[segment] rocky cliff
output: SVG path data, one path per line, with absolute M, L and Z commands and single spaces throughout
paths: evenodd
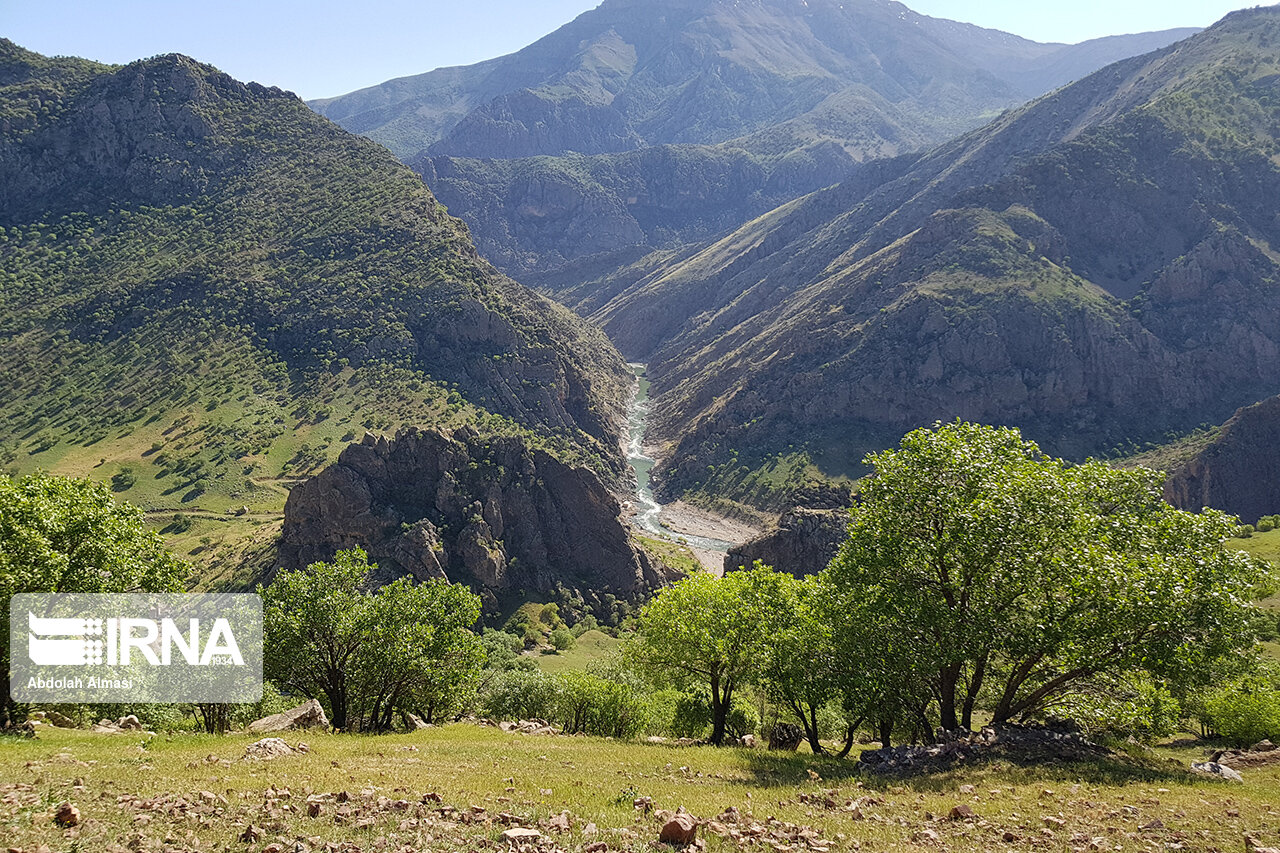
M 848 511 L 841 509 L 814 509 L 797 507 L 782 515 L 776 529 L 743 544 L 730 549 L 723 564 L 726 572 L 750 567 L 757 561 L 798 577 L 816 574 L 824 569 L 847 537 Z
M 337 463 L 292 489 L 286 507 L 279 563 L 290 568 L 333 557 L 336 550 L 358 546 L 366 550 L 388 579 L 406 573 L 420 580 L 442 578 L 471 585 L 491 606 L 508 593 L 549 593 L 560 587 L 581 592 L 589 599 L 605 591 L 625 598 L 655 588 L 674 575 L 631 542 L 617 501 L 591 469 L 569 465 L 515 437 L 484 438 L 468 427 L 452 431 L 405 429 L 392 440 L 371 435 L 343 450 Z
M 665 500 L 694 490 L 750 500 L 750 475 L 786 456 L 793 471 L 804 463 L 829 475 L 855 475 L 862 453 L 893 444 L 907 429 L 955 417 L 1018 426 L 1053 453 L 1079 458 L 1225 420 L 1234 410 L 1280 391 L 1280 315 L 1273 296 L 1280 274 L 1280 156 L 1280 64 L 1273 46 L 1280 37 L 1280 12 L 1271 7 L 1232 14 L 1209 30 L 1161 51 L 1116 64 L 914 159 L 902 174 L 872 187 L 854 178 L 778 208 L 721 238 L 649 261 L 599 284 L 608 299 L 593 315 L 628 358 L 647 362 L 654 392 L 652 430 L 664 447 L 658 470 Z M 788 506 L 786 495 L 774 495 L 771 507 Z
M 1179 508 L 1196 511 L 1206 506 L 1220 509 L 1238 516 L 1245 523 L 1255 523 L 1260 517 L 1280 512 L 1280 397 L 1274 397 L 1238 411 L 1199 452 L 1171 472 L 1165 486 L 1165 498 Z

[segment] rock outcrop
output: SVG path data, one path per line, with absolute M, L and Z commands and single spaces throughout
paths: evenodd
M 1243 523 L 1254 523 L 1262 516 L 1280 512 L 1280 397 L 1274 397 L 1240 410 L 1220 429 L 1217 437 L 1190 459 L 1172 471 L 1165 485 L 1165 497 L 1169 502 L 1182 509 L 1197 511 L 1204 507 L 1212 507 L 1239 516 Z
M 249 724 L 247 730 L 253 733 L 265 733 L 303 729 L 327 729 L 332 727 L 319 701 L 313 698 L 303 704 L 283 712 L 262 718 Z
M 836 554 L 847 535 L 848 511 L 842 510 L 810 509 L 798 506 L 782 516 L 776 529 L 729 550 L 724 561 L 725 571 L 733 571 L 750 567 L 757 560 L 765 564 L 799 577 L 820 572 Z
M 404 429 L 392 440 L 371 435 L 344 450 L 337 463 L 294 488 L 287 500 L 279 563 L 292 568 L 331 558 L 337 550 L 360 546 L 378 563 L 385 580 L 407 573 L 422 582 L 435 577 L 468 584 L 491 604 L 504 594 L 518 590 L 548 592 L 559 587 L 628 596 L 662 585 L 670 572 L 631 542 L 617 501 L 593 470 L 569 464 L 517 437 L 484 438 L 467 427 L 452 431 Z

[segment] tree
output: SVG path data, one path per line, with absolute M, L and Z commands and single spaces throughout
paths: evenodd
M 375 591 L 367 591 L 369 572 L 377 566 L 369 564 L 364 550 L 338 551 L 332 563 L 315 562 L 303 570 L 282 572 L 270 586 L 262 589 L 266 638 L 266 668 L 270 678 L 304 696 L 326 698 L 335 728 L 387 730 L 396 711 L 425 712 L 429 718 L 477 672 L 482 658 L 481 645 L 470 629 L 479 615 L 479 599 L 463 586 L 437 581 L 414 586 L 406 577 Z
M 659 680 L 682 686 L 692 681 L 708 687 L 712 713 L 712 744 L 722 745 L 727 729 L 727 720 L 735 690 L 755 677 L 767 656 L 769 641 L 785 609 L 782 574 L 757 564 L 752 570 L 730 573 L 721 578 L 705 573 L 692 574 L 665 589 L 646 605 L 639 616 L 637 636 L 627 651 L 633 660 Z
M 1162 475 L 1146 469 L 1117 470 L 1093 461 L 1078 465 L 1047 457 L 1015 430 L 955 422 L 909 433 L 897 449 L 867 456 L 875 474 L 866 480 L 852 514 L 849 538 L 826 572 L 826 583 L 836 602 L 837 632 L 854 622 L 878 626 L 875 635 L 860 634 L 863 659 L 874 657 L 877 644 L 888 648 L 903 676 L 881 685 L 913 694 L 912 678 L 928 684 L 943 729 L 970 728 L 975 705 L 988 689 L 995 723 L 1043 714 L 1074 687 L 1101 674 L 1140 669 L 1156 678 L 1192 679 L 1215 659 L 1251 645 L 1249 598 L 1266 574 L 1262 563 L 1223 545 L 1237 521 L 1211 509 L 1197 515 L 1174 509 L 1161 499 Z
M 14 594 L 27 592 L 72 593 L 181 592 L 190 575 L 190 566 L 167 551 L 160 536 L 145 529 L 143 512 L 132 505 L 115 503 L 108 487 L 89 481 L 36 474 L 15 478 L 0 474 L 0 597 L 5 603 L 0 619 L 0 680 L 4 698 L 0 704 L 0 728 L 16 720 L 9 689 L 9 602 Z
M 818 714 L 823 707 L 840 696 L 842 684 L 835 663 L 835 652 L 830 625 L 818 610 L 817 577 L 810 577 L 800 580 L 788 574 L 778 576 L 780 598 L 779 619 L 768 642 L 768 648 L 758 678 L 768 697 L 786 708 L 802 726 L 814 755 L 826 752 L 819 740 Z M 855 724 L 847 734 L 850 748 Z

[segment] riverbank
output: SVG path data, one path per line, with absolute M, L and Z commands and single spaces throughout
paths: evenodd
M 722 573 L 726 551 L 700 547 L 694 544 L 700 540 L 716 540 L 738 545 L 765 533 L 764 528 L 714 513 L 683 501 L 677 501 L 662 506 L 660 516 L 663 527 L 685 538 L 694 554 L 706 569 L 718 575 Z
M 645 433 L 650 406 L 648 382 L 643 364 L 629 364 L 636 376 L 635 393 L 628 408 L 626 454 L 636 476 L 635 492 L 627 507 L 631 523 L 648 535 L 683 543 L 692 551 L 704 568 L 717 574 L 722 573 L 724 558 L 729 548 L 747 541 L 763 532 L 761 527 L 723 516 L 684 502 L 662 505 L 658 503 L 651 488 L 650 475 L 655 463 L 655 449 L 645 443 Z

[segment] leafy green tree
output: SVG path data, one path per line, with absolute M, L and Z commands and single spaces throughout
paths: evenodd
M 629 657 L 659 681 L 681 686 L 698 682 L 708 688 L 712 715 L 712 744 L 722 745 L 727 731 L 727 721 L 735 691 L 756 677 L 768 656 L 769 643 L 786 610 L 783 574 L 757 564 L 752 570 L 729 573 L 722 578 L 704 573 L 691 574 L 661 592 L 645 606 L 639 617 L 637 635 L 628 648 Z
M 819 601 L 817 577 L 800 580 L 785 573 L 778 578 L 780 599 L 779 620 L 768 644 L 768 650 L 758 677 L 766 695 L 786 709 L 802 726 L 813 753 L 822 755 L 825 751 L 819 740 L 819 714 L 826 705 L 840 696 L 842 684 L 836 665 L 831 626 L 817 607 Z
M 482 657 L 482 646 L 469 629 L 479 615 L 479 600 L 464 587 L 436 582 L 414 586 L 406 578 L 372 592 L 366 590 L 371 566 L 364 551 L 339 551 L 332 563 L 315 562 L 303 570 L 282 572 L 269 587 L 262 588 L 267 675 L 297 694 L 326 698 L 335 728 L 389 729 L 395 710 L 424 711 L 429 718 L 477 674 Z
M 971 727 L 973 711 L 985 687 L 991 688 L 995 723 L 1041 714 L 1079 685 L 1105 674 L 1138 669 L 1158 679 L 1192 680 L 1214 660 L 1252 645 L 1248 599 L 1266 575 L 1262 563 L 1223 545 L 1235 528 L 1235 520 L 1214 510 L 1195 515 L 1171 508 L 1161 497 L 1162 475 L 1149 470 L 1121 471 L 1096 462 L 1074 465 L 1047 457 L 1015 430 L 956 422 L 910 433 L 897 449 L 868 456 L 874 469 L 852 514 L 850 537 L 828 569 L 826 580 L 847 626 L 852 622 L 877 626 L 874 634 L 861 634 L 861 660 L 871 659 L 883 645 L 904 673 L 898 684 L 909 695 L 917 691 L 909 682 L 922 677 L 936 702 L 939 722 L 948 730 Z M 892 673 L 883 687 L 894 687 Z
M 14 594 L 28 592 L 97 593 L 150 592 L 181 592 L 190 574 L 190 566 L 167 551 L 158 535 L 145 529 L 143 512 L 135 506 L 115 503 L 108 487 L 89 481 L 35 474 L 16 478 L 0 474 L 0 599 L 5 603 L 0 617 L 0 688 L 4 697 L 0 707 L 0 727 L 14 720 L 16 711 L 9 697 L 9 602 Z

